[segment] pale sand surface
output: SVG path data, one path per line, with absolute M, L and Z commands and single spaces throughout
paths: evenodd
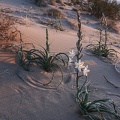
M 51 75 L 44 72 L 37 68 L 33 68 L 32 72 L 27 72 L 22 69 L 19 69 L 19 74 L 20 78 L 16 75 L 16 71 L 18 67 L 15 61 L 15 55 L 13 54 L 0 52 L 0 73 L 3 73 L 0 79 L 0 120 L 84 120 L 84 118 L 77 113 L 79 109 L 75 98 L 76 93 L 75 88 L 75 83 L 74 76 L 69 74 L 73 72 L 73 68 L 68 71 L 65 67 L 64 74 L 64 80 L 60 86 L 56 89 L 48 89 L 41 86 L 39 81 L 45 81 L 50 79 Z M 83 50 L 83 58 L 85 64 L 89 66 L 90 72 L 88 77 L 91 82 L 91 89 L 96 91 L 92 93 L 92 98 L 103 98 L 105 97 L 113 99 L 117 106 L 120 107 L 120 74 L 115 70 L 114 65 L 107 63 L 103 62 L 94 56 L 87 56 Z M 78 39 L 76 35 L 77 31 L 72 29 L 70 29 L 69 25 L 63 26 L 67 29 L 64 31 L 57 31 L 39 23 L 40 16 L 34 17 L 36 14 L 32 14 L 32 18 L 36 21 L 27 26 L 24 24 L 21 25 L 19 24 L 16 25 L 19 30 L 21 31 L 23 40 L 24 42 L 33 43 L 36 48 L 40 48 L 40 45 L 45 46 L 45 29 L 48 28 L 49 32 L 49 38 L 51 45 L 51 52 L 63 52 L 68 53 L 71 49 L 75 48 L 75 44 Z M 86 15 L 82 14 L 82 21 L 83 39 L 84 37 L 83 43 L 83 47 L 94 40 L 98 39 L 98 33 L 97 29 L 98 25 L 98 21 L 93 17 Z M 18 0 L 1 0 L 0 5 L 4 8 L 9 6 L 11 10 L 18 9 L 17 13 L 14 12 L 10 14 L 22 19 L 20 16 L 25 17 L 25 11 L 20 6 L 24 4 L 30 8 L 32 4 L 28 1 L 22 0 L 16 1 Z M 109 33 L 111 38 L 110 43 L 115 41 L 116 43 L 113 47 L 120 52 L 120 35 L 115 33 Z M 51 86 L 56 86 L 61 80 L 59 71 L 57 72 L 54 80 Z M 34 5 L 32 12 L 33 12 L 39 8 Z M 110 83 L 105 80 L 104 75 L 110 82 Z M 69 13 L 74 16 L 74 12 Z M 74 20 L 75 25 L 77 20 Z M 43 13 L 40 11 L 40 15 Z

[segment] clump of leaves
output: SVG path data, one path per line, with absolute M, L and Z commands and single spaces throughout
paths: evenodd
M 117 52 L 113 49 L 110 49 L 103 44 L 95 44 L 97 45 L 93 45 L 92 52 L 94 54 L 100 57 L 104 57 L 109 59 L 110 55 L 115 55 L 116 56 L 118 54 L 114 54 Z M 89 46 L 88 45 L 88 47 L 89 47 Z
M 107 114 L 111 115 L 111 117 L 115 117 L 112 119 L 116 119 L 120 120 L 120 116 L 118 114 L 116 108 L 116 104 L 115 106 L 114 102 L 109 99 L 101 99 L 90 101 L 89 102 L 89 98 L 90 90 L 89 92 L 86 85 L 86 87 L 84 86 L 83 85 L 82 89 L 79 90 L 77 96 L 77 101 L 80 109 L 79 109 L 82 114 L 87 117 L 91 120 L 108 120 L 108 118 L 106 118 Z
M 60 10 L 53 8 L 52 8 L 48 10 L 47 13 L 49 15 L 56 18 L 64 18 L 65 17 L 65 13 L 64 15 Z
M 64 53 L 60 53 L 52 54 L 50 52 L 50 45 L 48 41 L 48 31 L 46 28 L 46 48 L 42 47 L 42 50 L 34 49 L 26 50 L 25 51 L 21 45 L 21 47 L 19 51 L 17 53 L 17 57 L 18 55 L 20 65 L 26 70 L 29 71 L 32 65 L 35 65 L 41 67 L 47 72 L 51 72 L 53 75 L 54 76 L 55 71 L 59 69 L 61 71 L 62 77 L 62 81 L 63 79 L 63 73 L 62 66 L 68 65 L 67 64 L 67 63 L 69 59 L 68 55 Z
M 54 19 L 45 19 L 40 21 L 41 23 L 42 24 L 52 27 L 52 28 L 58 30 L 62 30 L 58 28 L 60 28 L 59 25 L 58 21 Z M 62 27 L 61 26 L 61 28 L 62 28 Z
M 57 18 L 59 19 L 55 22 L 57 23 L 52 26 L 57 30 L 64 31 L 65 30 L 62 25 L 61 18 Z
M 54 16 L 54 14 L 48 12 L 44 13 L 47 15 L 47 18 L 42 19 L 44 20 L 41 19 L 41 23 L 49 26 L 52 27 L 52 28 L 57 30 L 64 31 L 64 29 L 62 25 L 62 20 L 61 16 L 57 17 Z M 48 15 L 52 16 L 53 17 L 48 17 Z M 48 11 L 49 11 L 49 10 L 48 9 Z
M 103 25 L 104 27 L 103 31 L 100 27 L 99 31 L 100 33 L 100 38 L 98 42 L 98 44 L 90 44 L 86 46 L 86 49 L 90 50 L 92 53 L 100 58 L 102 58 L 104 61 L 106 59 L 110 62 L 115 62 L 117 58 L 117 51 L 113 50 L 115 49 L 110 49 L 107 44 L 108 38 L 107 30 L 108 30 L 107 26 L 107 22 L 105 17 L 103 13 L 103 15 L 101 23 L 101 27 Z

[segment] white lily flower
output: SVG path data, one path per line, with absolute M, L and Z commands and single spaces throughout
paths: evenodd
M 73 61 L 72 58 L 69 57 L 68 66 L 70 66 Z
M 72 58 L 69 57 L 69 63 L 72 63 L 73 62 Z
M 73 62 L 72 58 L 69 57 L 68 66 L 68 70 L 69 68 L 70 67 L 72 62 Z
M 80 73 L 82 69 L 85 68 L 84 63 L 84 61 L 83 63 L 80 59 L 78 62 L 75 62 L 75 68 L 77 68 Z
M 69 52 L 69 55 L 72 59 L 75 55 L 75 53 L 74 48 L 73 50 Z
M 83 71 L 83 75 L 86 76 L 89 74 L 87 73 L 91 71 L 88 69 L 88 64 L 84 69 Z

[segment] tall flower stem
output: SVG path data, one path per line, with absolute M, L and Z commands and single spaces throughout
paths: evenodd
M 82 53 L 81 55 L 82 49 L 82 42 L 81 44 L 82 36 L 81 25 L 80 12 L 81 11 L 77 10 L 77 14 L 78 26 L 78 31 L 77 35 L 78 37 L 78 41 L 76 42 L 77 52 L 76 57 L 77 55 L 77 63 L 82 57 Z M 79 89 L 78 84 L 79 76 L 79 72 L 77 68 L 76 84 L 77 91 Z
M 99 52 L 100 50 L 102 39 L 102 29 L 99 29 L 100 35 L 99 46 Z
M 46 49 L 48 53 L 50 52 L 50 48 L 48 36 L 48 29 L 46 29 Z
M 108 41 L 107 34 L 108 27 L 107 26 L 107 22 L 106 18 L 104 14 L 102 14 L 102 18 L 101 25 L 104 25 L 105 26 L 104 30 L 105 34 L 104 32 L 105 36 L 105 45 L 104 43 L 105 47 L 104 45 L 105 49 L 107 46 L 107 39 Z

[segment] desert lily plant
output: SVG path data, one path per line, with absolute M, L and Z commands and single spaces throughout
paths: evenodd
M 57 53 L 51 54 L 50 51 L 50 46 L 48 36 L 48 31 L 46 28 L 46 48 L 45 48 L 41 46 L 42 50 L 34 49 L 36 48 L 29 50 L 23 50 L 25 49 L 21 46 L 18 52 L 17 53 L 18 59 L 19 57 L 20 66 L 21 66 L 27 71 L 29 71 L 31 67 L 31 66 L 35 65 L 40 67 L 47 72 L 51 72 L 52 74 L 52 78 L 47 84 L 43 84 L 43 85 L 47 85 L 51 83 L 54 78 L 55 71 L 59 69 L 62 75 L 62 79 L 60 83 L 59 82 L 59 86 L 63 80 L 63 67 L 66 66 L 69 60 L 69 58 L 67 54 L 63 53 Z
M 82 37 L 81 24 L 80 13 L 81 12 L 77 11 L 78 21 L 78 40 L 76 44 L 77 50 L 77 52 L 74 51 L 76 50 L 71 50 L 73 51 L 69 52 L 69 65 L 71 65 L 73 63 L 75 66 L 76 74 L 75 72 L 76 83 L 77 95 L 76 100 L 79 106 L 79 110 L 81 114 L 90 120 L 109 120 L 106 117 L 107 114 L 112 115 L 110 116 L 115 118 L 116 119 L 120 120 L 120 115 L 119 117 L 118 113 L 116 109 L 116 106 L 112 100 L 106 98 L 102 99 L 99 99 L 91 101 L 89 100 L 90 94 L 89 86 L 90 82 L 87 77 L 90 70 L 89 71 L 88 66 L 89 65 L 85 66 L 83 61 L 81 61 L 82 55 L 82 42 L 81 44 Z M 79 84 L 81 76 L 82 77 L 84 76 L 85 79 L 82 85 Z M 76 57 L 77 59 L 75 63 L 73 59 L 73 58 Z
M 82 42 L 82 36 L 81 25 L 81 21 L 80 17 L 79 13 L 80 15 L 79 11 L 77 11 L 78 21 L 78 35 L 77 33 L 78 37 L 78 41 L 76 42 L 77 52 L 73 49 L 73 50 L 69 52 L 69 65 L 71 65 L 71 63 L 74 63 L 76 72 L 76 87 L 78 92 L 79 90 L 79 79 L 83 76 L 87 77 L 86 78 L 85 82 L 86 81 L 87 81 L 88 72 L 89 74 L 90 70 L 88 69 L 88 65 L 86 66 L 85 66 L 83 61 L 81 61 L 82 56 L 82 52 L 81 54 L 83 48 L 82 45 L 81 40 Z M 73 58 L 76 57 L 76 62 L 74 62 Z
M 117 51 L 113 50 L 115 49 L 110 49 L 108 46 L 107 41 L 108 43 L 108 31 L 107 22 L 106 18 L 104 14 L 102 14 L 101 23 L 101 28 L 99 28 L 99 32 L 100 36 L 99 40 L 97 44 L 90 44 L 85 47 L 95 55 L 102 59 L 103 60 L 107 59 L 107 61 L 111 63 L 116 61 L 117 59 Z

